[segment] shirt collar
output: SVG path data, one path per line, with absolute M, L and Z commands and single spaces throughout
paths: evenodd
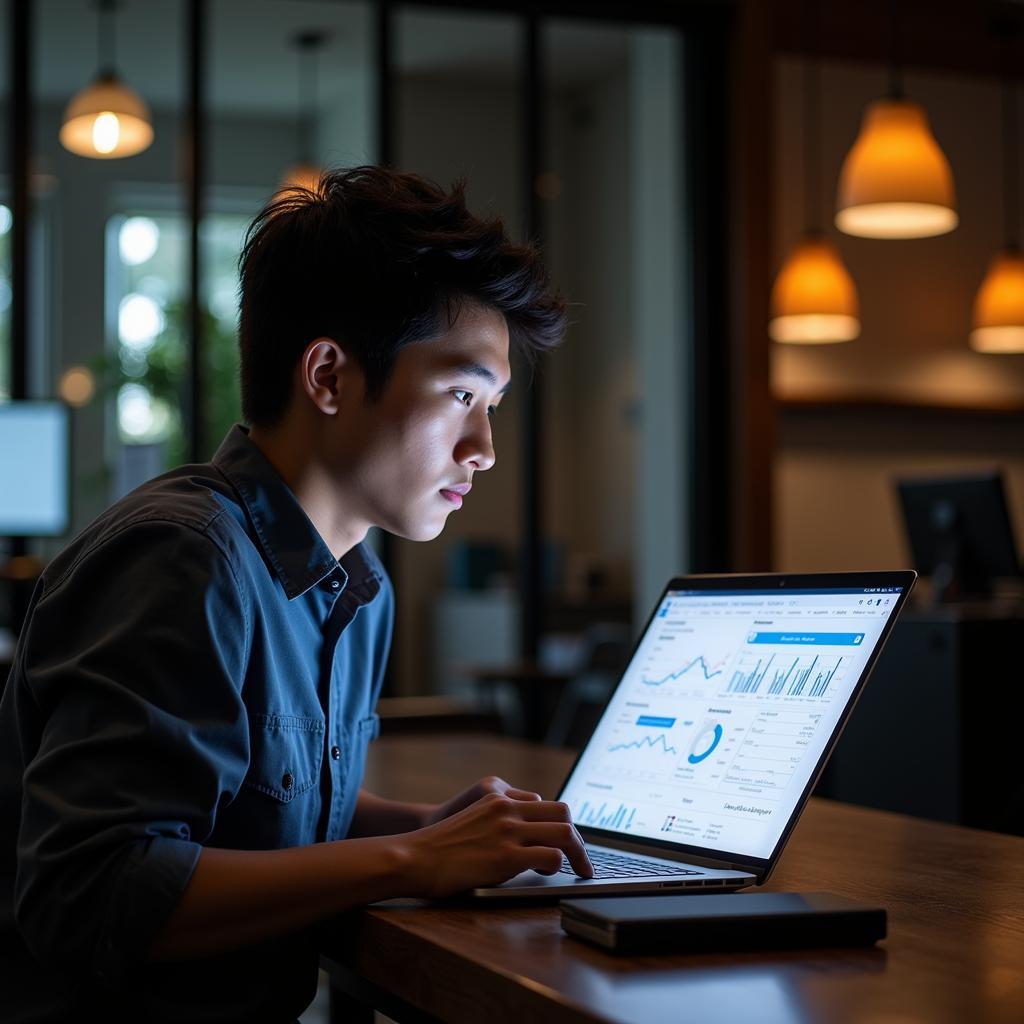
M 348 589 L 363 603 L 372 600 L 380 588 L 383 569 L 375 553 L 364 542 L 357 545 L 339 559 L 335 558 L 288 486 L 250 437 L 245 427 L 236 424 L 228 433 L 213 458 L 213 464 L 233 486 L 245 507 L 257 538 L 269 562 L 290 600 L 300 596 L 333 573 L 341 579 L 340 592 Z

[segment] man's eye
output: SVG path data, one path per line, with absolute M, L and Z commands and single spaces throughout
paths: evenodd
M 487 413 L 488 417 L 493 417 L 497 411 L 497 406 L 488 406 Z
M 454 390 L 452 393 L 453 397 L 459 402 L 464 405 L 469 406 L 473 397 L 471 392 L 464 390 Z

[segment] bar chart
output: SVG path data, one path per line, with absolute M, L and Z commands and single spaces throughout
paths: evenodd
M 733 673 L 731 680 L 727 687 L 727 692 L 734 693 L 757 693 L 775 658 L 774 654 L 766 659 L 759 656 L 751 671 L 744 671 L 742 663 L 740 669 Z
M 846 655 L 824 656 L 820 654 L 794 655 L 788 652 L 759 653 L 744 650 L 725 690 L 726 693 L 778 697 L 829 698 L 847 659 Z
M 573 816 L 575 823 L 594 827 L 618 830 L 628 830 L 633 824 L 636 814 L 636 808 L 620 803 L 611 809 L 606 801 L 598 805 L 592 803 L 588 800 L 584 800 Z
M 824 696 L 829 686 L 843 662 L 843 657 L 839 657 L 831 668 L 828 668 L 824 660 L 815 657 L 810 666 L 796 675 L 791 684 L 788 693 L 793 696 L 803 696 L 808 682 L 814 673 L 814 680 L 807 692 L 807 696 L 814 697 Z

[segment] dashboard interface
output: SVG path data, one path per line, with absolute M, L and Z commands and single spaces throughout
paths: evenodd
M 576 824 L 758 858 L 770 858 L 870 659 L 903 587 L 790 591 L 668 591 L 559 799 L 569 803 Z

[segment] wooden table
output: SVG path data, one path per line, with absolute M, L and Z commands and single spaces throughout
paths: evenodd
M 381 903 L 336 925 L 323 962 L 339 991 L 338 1019 L 360 1020 L 358 1002 L 371 1004 L 396 1019 L 525 1024 L 536 1022 L 693 1022 L 911 1024 L 1024 1021 L 1024 839 L 972 830 L 812 799 L 766 890 L 829 890 L 889 908 L 889 938 L 875 949 L 771 953 L 613 957 L 563 934 L 556 906 L 482 907 Z M 434 737 L 382 740 L 372 746 L 365 785 L 385 796 L 431 801 L 448 795 L 486 772 L 552 796 L 572 759 L 565 753 L 502 738 Z

